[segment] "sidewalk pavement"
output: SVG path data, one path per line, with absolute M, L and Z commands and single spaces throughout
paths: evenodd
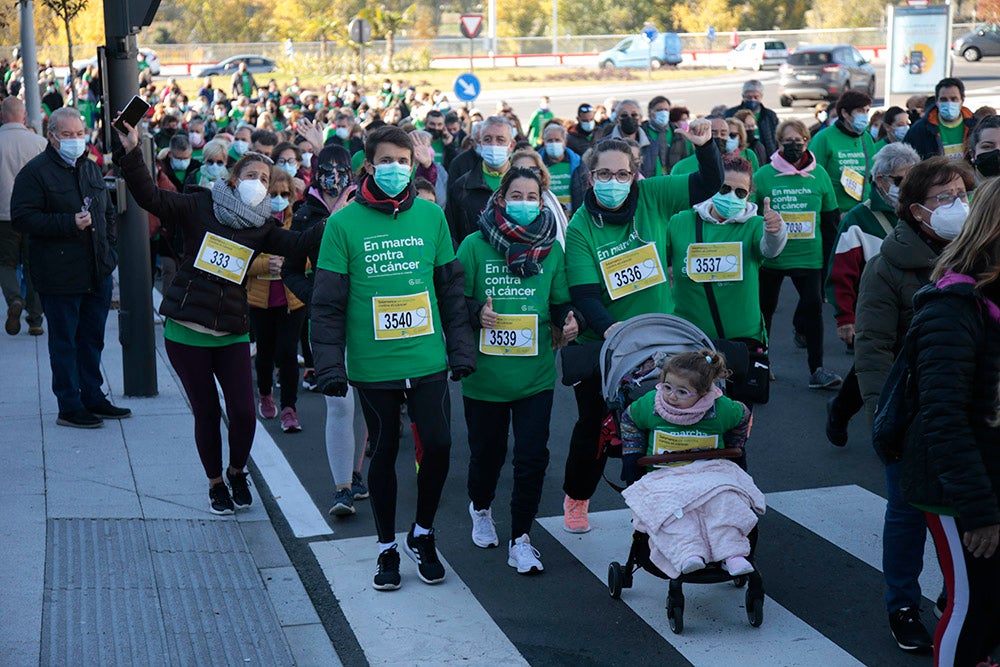
M 220 517 L 208 512 L 207 480 L 193 444 L 193 419 L 181 387 L 169 367 L 158 331 L 157 351 L 158 397 L 133 399 L 122 397 L 122 358 L 116 310 L 108 318 L 103 359 L 106 388 L 115 404 L 133 409 L 133 417 L 91 431 L 56 426 L 57 407 L 51 388 L 46 336 L 0 337 L 0 356 L 8 388 L 0 397 L 0 467 L 7 475 L 0 492 L 0 627 L 0 663 L 13 666 L 44 665 L 337 665 L 341 663 L 269 519 L 255 488 L 253 507 L 234 516 Z

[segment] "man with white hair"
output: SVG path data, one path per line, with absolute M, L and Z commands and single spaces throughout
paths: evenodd
M 19 334 L 21 327 L 21 315 L 27 307 L 28 334 L 40 336 L 43 332 L 41 303 L 28 275 L 27 238 L 14 230 L 11 220 L 10 202 L 15 178 L 23 166 L 45 149 L 46 141 L 26 127 L 26 110 L 23 101 L 15 97 L 7 97 L 0 105 L 0 195 L 0 284 L 7 306 L 5 329 L 9 335 Z M 26 299 L 22 297 L 17 274 L 17 266 L 23 264 L 27 290 Z
M 101 356 L 112 288 L 111 274 L 117 263 L 115 214 L 99 167 L 86 157 L 86 129 L 78 110 L 65 106 L 53 112 L 49 118 L 48 144 L 43 152 L 29 161 L 16 176 L 11 203 L 11 216 L 15 230 L 28 235 L 31 277 L 39 294 L 49 329 L 48 343 L 53 389 L 59 408 L 57 424 L 77 428 L 100 428 L 104 419 L 120 419 L 131 414 L 130 410 L 113 406 L 102 391 Z
M 731 118 L 742 109 L 748 109 L 753 113 L 757 123 L 757 131 L 761 142 L 764 146 L 769 159 L 779 148 L 777 143 L 776 132 L 779 121 L 776 112 L 763 106 L 764 87 L 761 81 L 752 78 L 744 83 L 742 89 L 742 101 L 740 105 L 727 109 L 724 114 L 724 118 Z
M 510 165 L 510 157 L 514 147 L 514 133 L 510 122 L 502 116 L 492 116 L 484 120 L 479 130 L 478 152 L 482 160 L 480 167 L 472 169 L 455 180 L 449 188 L 447 205 L 445 211 L 448 223 L 456 248 L 465 237 L 477 230 L 479 217 Z

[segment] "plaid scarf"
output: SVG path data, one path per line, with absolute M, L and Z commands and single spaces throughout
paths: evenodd
M 540 209 L 540 215 L 529 226 L 521 226 L 509 218 L 502 209 L 495 205 L 492 197 L 479 219 L 479 226 L 487 242 L 506 258 L 508 269 L 513 275 L 524 278 L 534 276 L 540 272 L 541 264 L 552 248 L 556 235 L 556 225 L 554 216 L 543 204 Z
M 259 228 L 270 218 L 270 198 L 266 196 L 256 207 L 251 207 L 244 203 L 235 189 L 231 187 L 225 180 L 220 178 L 212 186 L 212 193 L 213 211 L 218 221 L 222 224 L 235 230 Z

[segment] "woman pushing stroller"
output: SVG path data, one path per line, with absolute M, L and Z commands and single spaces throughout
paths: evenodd
M 727 459 L 707 459 L 672 463 L 646 474 L 622 493 L 632 511 L 635 529 L 649 535 L 650 561 L 671 579 L 706 568 L 708 563 L 720 562 L 731 576 L 748 575 L 754 568 L 748 559 L 751 549 L 748 536 L 765 510 L 764 496 L 741 466 Z M 665 362 L 657 388 L 638 399 L 622 414 L 620 432 L 623 443 L 623 475 L 628 483 L 639 478 L 637 460 L 644 455 L 744 447 L 752 422 L 751 412 L 744 404 L 725 397 L 716 383 L 730 374 L 721 353 L 707 349 L 677 354 Z

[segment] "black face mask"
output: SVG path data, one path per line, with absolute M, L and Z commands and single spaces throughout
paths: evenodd
M 442 130 L 436 128 L 434 129 L 427 129 L 431 136 L 434 141 L 440 140 L 442 137 Z
M 995 149 L 976 156 L 973 161 L 975 167 L 981 175 L 988 178 L 1000 176 L 1000 149 Z
M 913 109 L 906 112 L 912 124 L 918 121 L 921 117 L 921 113 L 919 110 Z
M 727 138 L 714 138 L 713 140 L 717 147 L 720 153 L 724 155 L 728 151 L 726 150 Z
M 622 116 L 619 121 L 620 132 L 624 135 L 631 135 L 636 133 L 639 124 L 638 119 L 631 116 Z
M 755 141 L 757 137 L 757 129 L 750 130 L 746 130 L 747 136 L 747 143 L 751 143 Z
M 794 142 L 782 143 L 782 156 L 791 164 L 797 164 L 801 159 L 805 151 L 805 146 Z

